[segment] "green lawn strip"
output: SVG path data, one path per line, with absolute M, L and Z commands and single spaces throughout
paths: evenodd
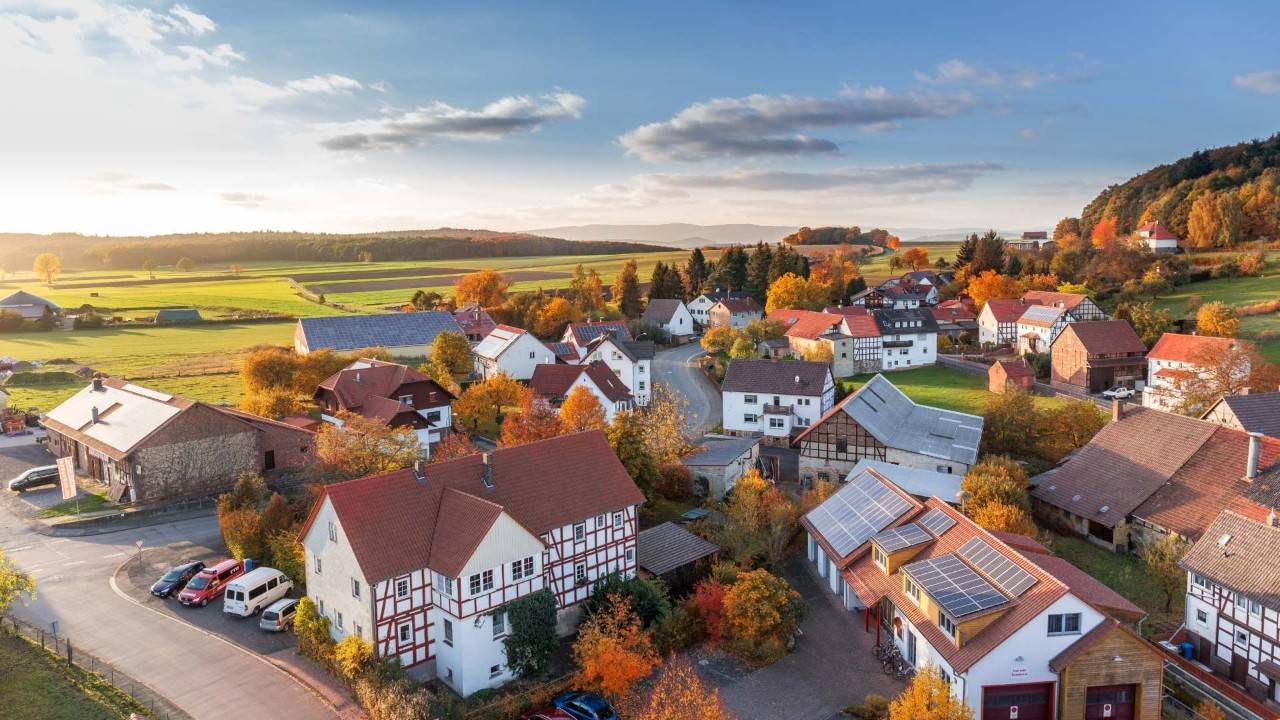
M 1164 613 L 1165 599 L 1159 585 L 1136 556 L 1113 553 L 1075 536 L 1053 535 L 1052 548 L 1054 552 L 1149 613 L 1149 623 L 1160 623 L 1175 622 L 1182 616 L 1184 597 L 1176 592 L 1170 613 Z
M 182 364 L 174 368 L 174 374 L 181 370 L 191 372 L 205 363 L 191 362 L 191 355 L 210 355 L 220 359 L 221 365 L 229 365 L 228 356 L 265 344 L 291 345 L 296 322 L 277 322 L 209 324 L 162 327 L 117 327 L 94 330 L 0 334 L 0 356 L 12 356 L 21 360 L 45 360 L 64 358 L 108 372 L 130 375 L 158 374 L 145 372 L 178 358 L 183 358 Z
M 238 373 L 230 372 L 215 374 L 157 378 L 130 377 L 140 384 L 153 389 L 213 404 L 226 403 L 233 406 L 238 404 L 242 396 L 242 384 Z M 10 394 L 9 406 L 24 410 L 35 407 L 43 411 L 50 410 L 69 398 L 86 385 L 88 381 L 35 387 L 5 387 Z
M 941 365 L 931 365 L 918 368 L 882 373 L 886 377 L 916 403 L 973 414 L 981 414 L 983 405 L 991 395 L 987 388 L 987 377 L 954 370 Z M 859 375 L 840 381 L 845 389 L 851 392 L 869 380 L 871 375 Z M 1042 408 L 1062 404 L 1062 400 L 1053 397 L 1037 396 L 1036 401 Z
M 685 513 L 699 506 L 697 502 L 673 500 L 654 494 L 653 499 L 646 504 L 644 510 L 646 519 L 651 519 L 653 526 L 669 521 L 677 521 Z
M 104 496 L 93 493 L 88 493 L 76 499 L 67 500 L 56 504 L 41 511 L 39 517 L 44 518 L 50 518 L 72 516 L 78 513 L 89 513 L 112 508 L 116 506 Z
M 0 704 L 6 720 L 119 720 L 128 716 L 131 712 L 149 716 L 144 707 L 116 689 L 100 677 L 71 666 L 49 653 L 19 637 L 0 635 Z

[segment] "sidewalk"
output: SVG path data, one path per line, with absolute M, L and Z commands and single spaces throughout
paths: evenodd
M 309 659 L 302 656 L 295 649 L 289 648 L 265 656 L 267 661 L 286 672 L 303 684 L 307 686 L 334 710 L 342 720 L 368 720 L 365 712 L 356 705 L 350 693 L 325 670 Z

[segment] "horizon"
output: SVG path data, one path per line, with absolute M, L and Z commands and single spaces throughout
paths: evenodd
M 517 232 L 584 225 L 745 224 L 792 226 L 852 225 L 944 231 L 979 227 L 1045 229 L 1079 210 L 1105 187 L 1198 150 L 1271 135 L 1280 92 L 1280 65 L 1265 49 L 1280 8 L 1255 2 L 1224 8 L 1170 2 L 1158 16 L 1092 3 L 1062 8 L 851 8 L 832 3 L 795 12 L 767 6 L 657 4 L 638 9 L 577 4 L 510 8 L 484 3 L 421 5 L 372 1 L 351 12 L 340 3 L 152 2 L 129 4 L 107 0 L 38 0 L 0 8 L 0 72 L 11 97 L 2 147 L 11 170 L 0 179 L 0 232 L 123 236 L 264 230 L 350 234 L 452 227 Z M 1216 48 L 1213 54 L 1159 52 L 1164 43 L 1193 36 Z M 911 37 L 910 52 L 893 51 Z

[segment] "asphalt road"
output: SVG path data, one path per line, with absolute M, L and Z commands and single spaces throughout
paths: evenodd
M 671 387 L 676 394 L 688 400 L 687 415 L 687 428 L 690 439 L 700 438 L 722 420 L 721 397 L 719 392 L 697 367 L 696 360 L 706 352 L 695 342 L 656 353 L 654 361 L 655 380 Z
M 329 707 L 290 676 L 254 654 L 166 614 L 137 605 L 113 587 L 111 580 L 117 566 L 137 554 L 135 541 L 142 540 L 144 559 L 149 548 L 218 547 L 220 543 L 216 521 L 212 516 L 82 538 L 53 538 L 34 532 L 5 506 L 0 507 L 0 547 L 23 569 L 36 576 L 37 600 L 15 606 L 11 612 L 19 618 L 47 628 L 56 621 L 58 633 L 71 639 L 75 645 L 120 668 L 175 703 L 198 720 L 223 720 L 231 707 L 239 717 L 302 720 L 337 717 Z M 8 478 L 28 457 L 0 451 L 0 478 Z M 213 605 L 201 611 L 218 611 Z

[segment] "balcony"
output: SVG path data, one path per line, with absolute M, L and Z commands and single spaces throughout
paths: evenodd
M 793 414 L 793 406 L 789 405 L 783 405 L 763 404 L 763 415 L 779 415 L 788 416 Z

